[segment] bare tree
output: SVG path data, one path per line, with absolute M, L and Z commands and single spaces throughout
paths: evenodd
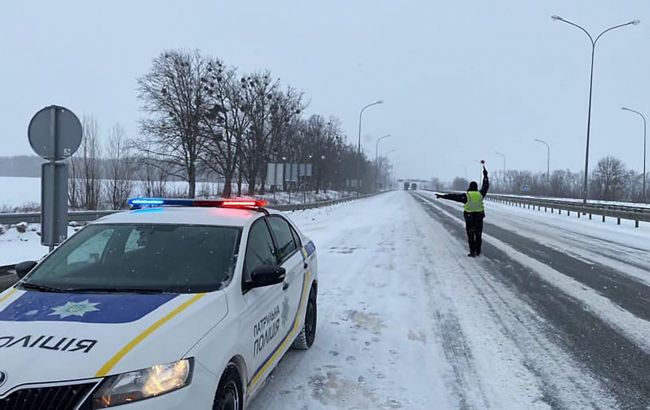
M 240 162 L 243 141 L 250 122 L 246 111 L 249 107 L 245 99 L 240 82 L 234 69 L 227 68 L 218 60 L 213 60 L 208 63 L 208 75 L 206 81 L 208 88 L 208 97 L 209 109 L 202 118 L 202 123 L 206 132 L 207 138 L 206 148 L 203 153 L 202 158 L 204 166 L 224 178 L 223 197 L 230 197 L 235 173 Z
M 108 197 L 108 201 L 113 209 L 121 209 L 126 205 L 127 201 L 133 190 L 133 182 L 132 155 L 131 146 L 126 142 L 124 130 L 120 125 L 115 125 L 109 132 L 107 152 L 107 171 L 106 192 Z
M 164 166 L 160 166 L 166 161 L 159 156 L 153 156 L 151 149 L 146 149 L 139 155 L 134 158 L 135 178 L 140 181 L 138 189 L 142 195 L 149 197 L 167 197 L 167 186 L 168 174 Z M 141 146 L 147 141 L 139 141 L 136 145 Z
M 610 155 L 600 159 L 592 175 L 592 191 L 599 199 L 608 200 L 619 200 L 623 199 L 625 188 L 628 182 L 628 173 L 625 166 L 621 160 Z
M 69 207 L 73 209 L 77 209 L 81 208 L 81 161 L 76 153 L 66 161 L 68 165 L 68 199 Z
M 453 190 L 462 191 L 466 190 L 469 184 L 468 180 L 464 178 L 457 177 L 453 180 L 452 184 L 452 188 Z
M 143 108 L 150 116 L 141 122 L 141 130 L 147 140 L 147 144 L 140 142 L 138 149 L 166 159 L 165 167 L 171 165 L 171 172 L 188 183 L 188 195 L 193 199 L 196 190 L 197 164 L 201 153 L 206 143 L 205 135 L 201 132 L 201 121 L 208 108 L 207 97 L 208 87 L 205 83 L 208 73 L 208 63 L 198 52 L 166 51 L 154 59 L 151 71 L 138 80 L 139 88 L 139 97 L 143 102 Z
M 90 116 L 84 116 L 82 120 L 83 126 L 83 136 L 81 145 L 78 151 L 68 161 L 69 169 L 68 197 L 70 206 L 74 209 L 80 209 L 79 208 L 91 210 L 98 209 L 100 204 L 102 191 L 101 180 L 101 169 L 100 165 L 101 149 L 99 138 L 99 129 L 96 120 Z

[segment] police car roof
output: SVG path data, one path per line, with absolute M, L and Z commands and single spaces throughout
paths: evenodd
M 260 217 L 264 216 L 264 213 L 254 209 L 222 208 L 218 207 L 150 207 L 112 214 L 104 217 L 91 223 L 96 224 L 172 224 L 195 225 L 207 225 L 241 227 L 246 226 Z M 276 212 L 269 211 L 271 214 Z

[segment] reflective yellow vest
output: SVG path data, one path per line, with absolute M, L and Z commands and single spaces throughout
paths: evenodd
M 467 197 L 467 201 L 464 206 L 464 211 L 470 213 L 475 213 L 484 212 L 484 203 L 482 195 L 479 191 L 469 191 L 466 193 Z

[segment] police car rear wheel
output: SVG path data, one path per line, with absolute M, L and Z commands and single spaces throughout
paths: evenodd
M 312 288 L 308 300 L 303 328 L 293 344 L 293 349 L 304 350 L 310 349 L 315 339 L 317 323 L 317 307 L 316 292 L 314 288 Z
M 238 372 L 234 365 L 230 365 L 223 374 L 220 381 L 213 406 L 213 410 L 243 410 L 243 405 L 241 384 Z

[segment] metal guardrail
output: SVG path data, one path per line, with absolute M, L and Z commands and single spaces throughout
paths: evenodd
M 17 224 L 22 222 L 31 223 L 41 223 L 41 216 L 40 212 L 31 212 L 29 213 L 0 213 L 0 224 L 9 225 Z M 122 211 L 116 210 L 109 210 L 107 211 L 73 211 L 68 213 L 68 218 L 69 222 L 87 222 L 115 213 Z
M 293 204 L 269 205 L 268 208 L 280 211 L 292 211 L 312 209 L 325 206 L 329 206 L 353 200 L 360 199 L 372 196 L 377 194 L 369 194 L 365 195 L 353 196 L 332 200 L 301 204 Z M 7 225 L 14 225 L 22 222 L 31 223 L 41 223 L 41 216 L 40 212 L 31 212 L 29 213 L 0 213 L 0 224 Z M 69 222 L 89 222 L 114 213 L 128 211 L 126 210 L 98 210 L 96 211 L 72 211 L 68 213 L 68 218 Z
M 591 219 L 594 215 L 601 216 L 604 223 L 607 217 L 616 218 L 619 226 L 622 220 L 630 220 L 635 221 L 635 226 L 639 228 L 639 222 L 650 222 L 650 208 L 622 205 L 618 205 L 588 202 L 586 203 L 549 199 L 542 199 L 496 194 L 489 194 L 486 199 L 495 202 L 541 210 L 553 213 L 557 210 L 560 214 L 564 211 L 570 216 L 572 212 L 576 213 L 578 218 L 584 215 Z

